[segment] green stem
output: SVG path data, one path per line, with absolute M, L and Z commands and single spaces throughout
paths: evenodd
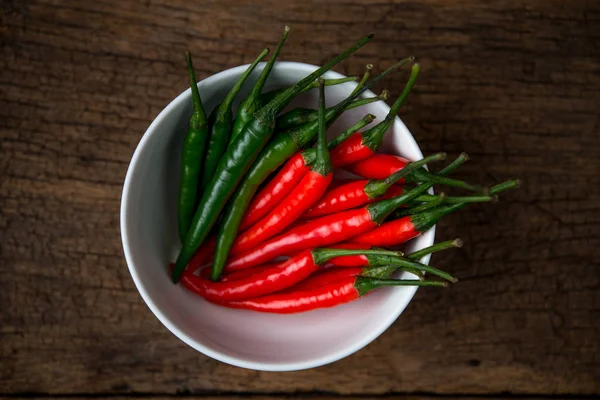
M 190 52 L 186 52 L 185 56 L 187 65 L 190 83 L 192 98 L 193 109 L 192 114 L 189 125 L 192 128 L 198 130 L 207 125 L 207 119 L 205 111 L 202 104 L 196 79 L 194 65 L 193 67 L 192 57 Z
M 427 286 L 446 287 L 449 285 L 445 282 L 433 281 L 407 280 L 379 279 L 375 278 L 369 278 L 358 276 L 354 285 L 358 292 L 359 296 L 363 296 L 369 292 L 378 288 L 392 286 Z
M 275 114 L 277 114 L 297 95 L 308 85 L 338 63 L 363 46 L 371 40 L 374 36 L 372 33 L 361 39 L 358 43 L 346 50 L 306 77 L 293 86 L 287 89 L 281 94 L 271 101 L 260 110 L 259 110 L 255 116 L 257 120 L 261 122 L 273 120 Z
M 325 109 L 325 93 L 323 79 L 319 79 L 318 119 L 318 129 L 316 151 L 316 158 L 314 162 L 311 166 L 313 171 L 318 173 L 322 176 L 326 176 L 333 172 L 333 166 L 327 144 L 326 132 Z
M 385 119 L 380 123 L 363 134 L 363 144 L 374 152 L 376 152 L 381 144 L 384 136 L 390 126 L 393 122 L 399 110 L 404 103 L 410 93 L 419 73 L 420 67 L 418 63 L 414 63 L 412 67 L 411 75 L 403 91 L 391 108 Z
M 403 253 L 400 252 L 387 250 L 378 250 L 348 249 L 322 248 L 318 248 L 311 251 L 315 264 L 320 265 L 335 257 L 348 256 L 360 255 L 385 256 L 399 256 Z
M 358 78 L 357 76 L 350 76 L 350 77 L 331 79 L 323 79 L 324 85 L 325 86 L 333 86 L 345 83 L 351 82 L 355 82 Z M 304 91 L 320 87 L 319 86 L 319 81 L 317 80 L 308 86 Z
M 331 140 L 330 140 L 328 144 L 328 148 L 331 149 L 335 147 L 345 140 L 350 136 L 361 129 L 365 126 L 372 122 L 377 117 L 371 114 L 367 114 L 363 118 L 340 134 Z
M 287 89 L 283 88 L 274 90 L 264 93 L 260 96 L 260 100 L 262 104 L 266 104 L 277 96 L 282 93 Z M 334 79 L 325 79 L 324 82 L 325 86 L 332 86 L 341 84 L 349 82 L 355 82 L 358 77 L 352 76 L 351 77 Z M 301 92 L 302 93 L 307 91 L 318 87 L 318 81 L 314 81 Z
M 463 208 L 469 204 L 464 202 L 463 203 L 459 203 L 435 208 L 430 211 L 411 216 L 411 222 L 413 223 L 414 229 L 423 232 L 434 225 L 442 218 L 447 215 Z M 520 184 L 520 180 L 509 180 L 490 188 L 490 193 L 494 195 L 510 189 L 517 188 Z
M 390 266 L 396 268 L 409 268 L 429 273 L 454 283 L 458 281 L 458 279 L 443 271 L 419 262 L 398 256 L 378 255 L 366 255 L 369 262 L 369 266 Z
M 431 183 L 424 183 L 408 191 L 399 196 L 389 199 L 379 201 L 379 202 L 368 205 L 367 208 L 371 216 L 371 220 L 377 224 L 381 224 L 390 213 L 403 204 L 415 198 L 430 189 L 434 185 Z
M 414 162 L 409 163 L 403 168 L 397 171 L 386 178 L 381 180 L 370 180 L 365 186 L 364 190 L 368 197 L 372 199 L 384 195 L 392 185 L 407 175 L 414 172 L 423 166 L 431 162 L 442 160 L 446 158 L 446 153 L 438 153 Z
M 228 93 L 222 102 L 219 106 L 219 116 L 227 114 L 230 109 L 235 98 L 241 89 L 246 80 L 253 71 L 258 64 L 268 53 L 269 49 L 267 48 L 262 51 L 259 56 L 255 59 L 241 76 Z M 229 115 L 226 117 L 231 118 Z
M 418 169 L 412 172 L 411 177 L 407 177 L 407 180 L 413 182 L 430 182 L 438 184 L 441 184 L 452 187 L 460 188 L 476 192 L 484 192 L 485 188 L 480 185 L 475 185 L 459 180 L 448 178 L 443 176 L 435 175 L 430 173 L 424 169 Z
M 423 272 L 417 269 L 408 267 L 400 267 L 387 265 L 380 267 L 365 267 L 361 275 L 369 277 L 380 278 L 389 278 L 392 274 L 394 272 L 399 269 L 409 272 L 417 276 L 420 280 L 424 280 Z M 447 249 L 462 247 L 463 243 L 462 240 L 457 238 L 453 240 L 438 243 L 418 251 L 412 253 L 406 256 L 409 260 L 417 261 L 430 254 Z
M 504 191 L 517 188 L 520 186 L 520 180 L 510 180 L 505 182 L 504 182 L 494 186 L 490 188 L 490 194 L 495 195 L 496 195 Z
M 367 64 L 365 70 L 365 71 L 360 81 L 356 87 L 351 94 L 352 95 L 362 88 L 369 78 L 370 77 L 373 66 L 372 64 Z
M 377 101 L 383 98 L 387 98 L 388 92 L 384 90 L 381 95 L 374 98 L 355 100 L 363 93 L 396 69 L 401 67 L 413 61 L 415 57 L 409 57 L 404 59 L 393 65 L 364 85 L 356 92 L 332 108 L 327 109 L 328 118 L 328 123 L 331 124 L 346 110 Z M 330 113 L 332 117 L 329 117 Z
M 441 193 L 437 196 L 431 196 L 435 198 L 435 199 L 424 203 L 419 205 L 415 207 L 410 207 L 403 209 L 396 210 L 394 214 L 395 219 L 401 218 L 405 216 L 417 214 L 438 206 L 445 201 L 446 197 L 445 193 Z
M 452 248 L 460 248 L 463 246 L 463 242 L 460 238 L 456 238 L 456 239 L 438 243 L 423 249 L 414 252 L 407 255 L 407 258 L 414 260 L 419 260 L 428 255 L 436 252 L 441 251 Z
M 437 173 L 438 176 L 443 176 L 447 175 L 452 172 L 461 165 L 465 162 L 469 160 L 469 158 L 467 154 L 463 152 L 451 163 Z
M 291 29 L 287 26 L 284 26 L 284 31 L 280 40 L 275 50 L 267 63 L 261 73 L 248 97 L 252 99 L 258 99 L 262 91 L 268 77 L 273 67 L 277 57 L 287 38 Z

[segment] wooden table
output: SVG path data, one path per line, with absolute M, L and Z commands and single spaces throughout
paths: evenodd
M 208 396 L 212 398 L 335 398 L 346 397 L 477 398 L 600 396 L 600 201 L 600 3 L 592 1 L 510 0 L 495 2 L 469 0 L 347 1 L 272 1 L 92 0 L 3 0 L 1 12 L 0 103 L 1 161 L 0 212 L 2 277 L 0 281 L 0 397 L 161 398 Z M 440 223 L 438 239 L 464 238 L 464 249 L 434 256 L 435 263 L 455 273 L 462 280 L 450 290 L 421 290 L 402 317 L 376 341 L 353 356 L 325 367 L 293 373 L 262 373 L 228 366 L 197 353 L 168 332 L 146 307 L 133 284 L 124 261 L 119 232 L 119 207 L 122 184 L 130 158 L 148 124 L 169 101 L 188 87 L 182 55 L 188 47 L 196 54 L 199 79 L 230 67 L 250 62 L 262 47 L 275 44 L 285 23 L 293 29 L 281 59 L 320 64 L 367 32 L 374 31 L 377 39 L 335 70 L 358 75 L 369 61 L 378 71 L 410 53 L 419 56 L 423 72 L 401 116 L 426 153 L 466 151 L 474 159 L 461 170 L 464 180 L 493 182 L 518 176 L 524 183 L 522 189 L 506 194 L 498 204 L 475 206 Z M 401 90 L 405 77 L 398 73 L 384 84 L 395 95 Z

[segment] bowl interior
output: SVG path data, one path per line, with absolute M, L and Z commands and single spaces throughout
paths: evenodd
M 182 340 L 204 354 L 233 365 L 261 370 L 295 370 L 319 366 L 339 359 L 359 350 L 382 333 L 400 315 L 417 290 L 411 287 L 382 289 L 359 300 L 342 306 L 294 315 L 276 315 L 229 309 L 211 304 L 170 282 L 166 266 L 176 258 L 180 245 L 177 232 L 176 205 L 179 181 L 180 151 L 191 110 L 191 97 L 189 88 L 167 106 L 150 126 L 136 149 L 126 177 L 123 193 L 121 213 L 121 227 L 123 244 L 128 265 L 136 285 L 146 303 L 166 327 Z M 246 67 L 240 66 L 203 80 L 199 86 L 205 108 L 209 112 L 226 93 Z M 396 120 L 385 139 L 382 150 L 414 160 L 423 157 L 410 132 L 400 120 Z M 274 67 L 265 90 L 290 86 L 317 68 L 302 63 L 280 62 Z M 345 112 L 329 130 L 327 135 L 334 136 L 370 112 L 378 117 L 376 123 L 384 118 L 389 109 L 382 101 Z M 333 105 L 349 95 L 356 83 L 350 83 L 326 88 L 326 105 Z M 294 100 L 290 107 L 302 106 L 314 108 L 317 103 L 318 91 L 313 89 Z M 426 247 L 433 243 L 434 233 L 433 229 L 408 244 L 408 250 Z M 238 97 L 245 97 L 264 65 L 260 64 Z M 339 78 L 344 76 L 334 72 L 327 72 L 325 78 Z M 370 91 L 364 96 L 374 96 Z

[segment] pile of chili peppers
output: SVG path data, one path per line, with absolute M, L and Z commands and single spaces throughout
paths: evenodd
M 445 153 L 438 153 L 413 162 L 394 155 L 377 153 L 385 135 L 410 93 L 419 73 L 419 65 L 412 56 L 402 60 L 371 79 L 372 65 L 368 65 L 352 94 L 333 107 L 325 108 L 325 86 L 357 81 L 356 77 L 324 81 L 320 76 L 371 40 L 372 33 L 291 87 L 264 93 L 263 88 L 290 31 L 287 26 L 274 52 L 266 64 L 248 97 L 243 100 L 234 116 L 232 105 L 242 86 L 256 66 L 269 53 L 266 48 L 245 71 L 220 104 L 207 116 L 203 108 L 190 53 L 186 56 L 192 94 L 193 111 L 183 146 L 178 208 L 178 226 L 183 248 L 171 268 L 172 280 L 211 302 L 228 307 L 275 313 L 297 313 L 350 302 L 378 288 L 386 286 L 445 286 L 458 280 L 452 275 L 420 262 L 423 257 L 437 251 L 462 246 L 459 239 L 436 244 L 406 256 L 394 249 L 432 227 L 443 217 L 472 203 L 495 201 L 499 193 L 518 186 L 518 180 L 510 180 L 492 187 L 477 185 L 447 177 L 468 158 L 464 153 L 436 173 L 429 172 L 423 166 L 446 159 Z M 388 99 L 388 91 L 371 98 L 361 98 L 363 93 L 386 76 L 405 66 L 411 66 L 410 77 L 384 120 L 366 129 L 376 117 L 368 114 L 327 143 L 326 131 L 345 110 Z M 314 87 L 320 91 L 317 109 L 298 108 L 282 114 L 282 110 L 299 94 Z M 433 195 L 428 193 L 435 183 L 471 192 L 468 196 Z M 341 169 L 353 173 L 358 179 L 340 180 L 333 177 Z M 394 279 L 396 271 L 407 271 L 412 279 Z M 435 278 L 426 280 L 425 273 Z

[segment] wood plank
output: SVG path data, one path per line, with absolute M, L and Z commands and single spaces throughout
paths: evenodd
M 429 0 L 393 2 L 334 1 L 330 2 L 229 0 L 216 2 L 96 0 L 92 1 L 30 1 L 2 3 L 0 105 L 1 158 L 0 163 L 0 260 L 4 267 L 0 287 L 0 393 L 161 393 L 223 391 L 288 393 L 322 391 L 344 394 L 435 393 L 599 394 L 600 390 L 600 309 L 599 256 L 600 138 L 598 134 L 600 94 L 599 2 L 546 0 L 490 2 Z M 497 204 L 474 207 L 439 224 L 439 239 L 461 236 L 467 243 L 463 250 L 436 256 L 434 262 L 460 276 L 461 282 L 449 291 L 421 290 L 398 322 L 369 347 L 346 359 L 318 369 L 285 374 L 246 371 L 219 363 L 189 349 L 162 327 L 143 303 L 128 274 L 122 254 L 118 223 L 120 192 L 129 159 L 151 119 L 187 85 L 180 54 L 188 48 L 203 56 L 198 79 L 252 60 L 259 49 L 276 41 L 285 22 L 294 29 L 281 58 L 319 64 L 371 29 L 378 35 L 375 41 L 336 70 L 358 75 L 367 61 L 379 70 L 407 54 L 418 54 L 424 71 L 402 116 L 426 153 L 466 151 L 475 159 L 460 172 L 463 179 L 487 181 L 521 177 L 526 185 Z M 404 77 L 396 76 L 384 83 L 393 94 L 401 91 Z
M 297 400 L 333 400 L 348 397 L 343 397 L 336 395 L 332 395 L 315 393 L 297 394 L 267 394 L 263 395 L 247 394 L 234 394 L 225 393 L 216 395 L 196 396 L 192 395 L 180 396 L 190 400 L 257 400 L 269 400 L 279 398 L 285 399 L 290 398 Z M 389 399 L 393 400 L 397 399 L 410 400 L 430 400 L 439 398 L 439 396 L 434 396 L 407 394 L 385 394 L 387 395 L 351 397 L 363 400 Z M 533 398 L 531 397 L 524 397 L 504 395 L 492 396 L 494 397 L 487 396 L 483 397 L 473 396 L 444 396 L 445 399 L 452 400 L 465 400 L 469 399 L 476 400 L 492 399 L 497 400 L 524 400 Z M 94 396 L 94 398 L 102 400 L 107 399 L 128 400 L 137 399 L 141 396 L 124 396 Z M 550 397 L 535 397 L 536 400 L 551 400 L 572 399 L 572 396 L 554 396 Z M 75 400 L 85 400 L 91 398 L 83 396 L 71 396 L 67 397 L 53 396 L 52 398 L 58 400 L 74 399 Z M 152 396 L 152 398 L 158 400 L 168 400 L 173 399 L 173 396 L 159 396 Z M 49 397 L 29 397 L 34 400 L 47 399 Z M 0 397 L 0 400 L 7 400 L 15 397 Z M 584 397 L 578 397 L 583 399 Z

